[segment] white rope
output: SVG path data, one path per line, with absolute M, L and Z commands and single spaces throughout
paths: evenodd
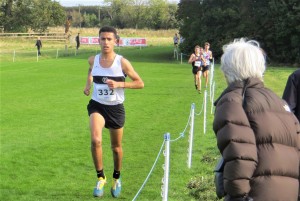
M 201 109 L 199 113 L 196 113 L 194 114 L 198 116 L 201 115 L 202 112 L 204 107 L 204 106 L 203 102 L 202 105 Z
M 162 151 L 163 147 L 165 143 L 165 139 L 162 144 L 159 152 L 153 165 L 150 171 L 141 187 L 135 196 L 132 200 L 132 201 L 136 200 L 136 199 L 140 193 L 142 189 L 143 189 L 149 178 L 152 173 L 155 166 Z
M 191 109 L 190 112 L 188 120 L 184 130 L 182 130 L 184 131 L 180 133 L 180 136 L 173 140 L 170 140 L 170 142 L 174 142 L 178 140 L 179 140 L 179 139 L 184 137 L 184 133 L 185 133 L 189 125 L 191 118 Z

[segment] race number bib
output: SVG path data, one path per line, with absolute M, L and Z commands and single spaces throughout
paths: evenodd
M 97 99 L 104 101 L 116 101 L 116 95 L 113 89 L 108 89 L 110 88 L 106 85 L 99 85 L 96 87 L 97 93 Z
M 202 66 L 201 65 L 201 61 L 195 61 L 195 64 L 194 65 L 198 67 Z

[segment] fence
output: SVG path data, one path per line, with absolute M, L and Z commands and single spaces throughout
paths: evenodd
M 214 60 L 212 61 L 210 72 L 210 85 L 209 92 L 205 89 L 203 101 L 200 112 L 198 113 L 195 112 L 195 103 L 192 103 L 188 120 L 186 126 L 176 139 L 171 140 L 171 134 L 169 133 L 164 134 L 164 139 L 155 161 L 151 169 L 144 182 L 132 200 L 135 201 L 138 197 L 148 180 L 153 171 L 154 167 L 155 167 L 160 156 L 162 152 L 165 158 L 163 167 L 164 173 L 162 180 L 161 193 L 162 201 L 167 201 L 168 199 L 169 183 L 170 165 L 169 161 L 171 156 L 170 149 L 171 143 L 174 143 L 184 137 L 184 135 L 188 127 L 190 128 L 189 133 L 189 140 L 188 138 L 189 143 L 187 164 L 188 168 L 191 168 L 192 162 L 192 154 L 194 134 L 194 117 L 199 116 L 203 113 L 204 120 L 203 123 L 203 133 L 206 134 L 206 118 L 207 112 L 206 114 L 207 102 L 207 92 L 209 95 L 209 101 L 213 109 L 214 92 L 215 88 L 215 82 L 213 81 L 214 75 Z M 214 110 L 211 109 L 211 115 Z M 165 147 L 164 152 L 163 149 L 164 145 Z
M 76 49 L 76 45 L 74 41 L 73 43 L 66 45 L 63 43 L 59 44 L 60 48 L 47 48 L 43 45 L 41 49 L 41 56 L 38 56 L 37 51 L 35 46 L 31 44 L 32 46 L 31 48 L 36 50 L 29 50 L 23 49 L 11 50 L 1 49 L 0 52 L 0 60 L 3 61 L 10 61 L 14 62 L 22 60 L 23 61 L 37 61 L 52 58 L 66 57 L 71 56 L 75 56 L 83 54 L 96 54 L 100 53 L 100 49 L 99 45 L 91 45 L 85 44 L 80 46 L 80 47 L 77 51 Z M 122 48 L 137 48 L 142 49 L 142 46 L 136 45 L 138 46 L 131 46 L 133 47 L 125 46 L 121 46 L 123 47 L 117 46 L 115 49 L 116 52 L 120 52 Z M 49 47 L 50 45 L 46 46 Z
M 41 60 L 66 57 L 73 56 L 77 56 L 83 54 L 96 54 L 100 52 L 100 48 L 97 46 L 86 46 L 85 48 L 81 48 L 77 51 L 75 47 L 71 48 L 66 46 L 62 44 L 60 48 L 41 48 L 41 56 L 38 56 L 37 51 L 38 50 L 30 50 L 32 51 L 24 50 L 12 50 L 8 51 L 2 49 L 0 53 L 0 60 L 3 61 L 9 62 L 28 61 L 37 61 Z M 36 49 L 35 47 L 32 48 Z
M 66 36 L 65 33 L 57 32 L 50 32 L 48 33 L 0 33 L 0 38 L 20 38 L 33 39 L 39 37 L 44 41 L 54 41 L 52 40 L 59 41 L 64 41 L 66 40 Z

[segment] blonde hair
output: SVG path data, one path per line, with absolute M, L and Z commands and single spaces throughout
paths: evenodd
M 252 40 L 247 41 L 244 37 L 240 39 L 237 39 L 230 43 L 223 46 L 223 54 L 221 58 L 221 68 L 226 78 L 228 83 L 231 83 L 235 81 L 240 81 L 244 80 L 248 78 L 258 78 L 263 81 L 263 74 L 265 70 L 265 59 L 262 50 L 259 46 L 259 42 Z

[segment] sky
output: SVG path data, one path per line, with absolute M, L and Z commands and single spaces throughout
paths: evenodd
M 104 1 L 101 0 L 52 0 L 58 2 L 63 6 L 66 7 L 78 6 L 79 5 L 85 6 L 89 6 L 100 5 L 100 3 Z M 167 0 L 170 2 L 178 3 L 181 0 Z

